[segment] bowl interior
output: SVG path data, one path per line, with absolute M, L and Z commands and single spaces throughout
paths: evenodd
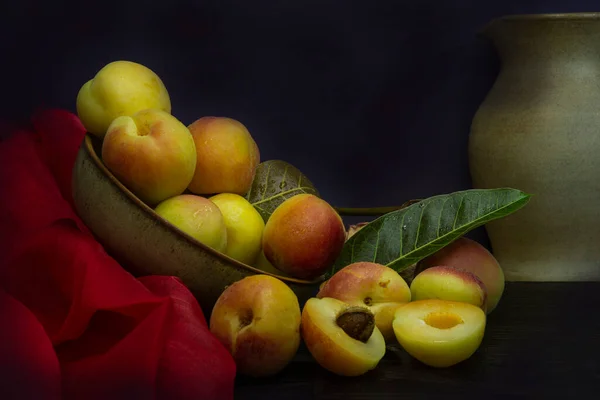
M 163 225 L 173 233 L 188 241 L 213 257 L 217 258 L 234 267 L 245 269 L 254 274 L 264 274 L 273 276 L 285 282 L 303 285 L 316 285 L 324 280 L 323 275 L 313 280 L 305 280 L 292 277 L 285 275 L 273 273 L 259 269 L 236 260 L 203 244 L 179 229 L 156 213 L 152 208 L 142 201 L 116 178 L 104 164 L 101 159 L 101 140 L 88 133 L 84 139 L 84 145 L 94 163 L 106 177 L 124 193 L 130 200 L 144 211 L 148 215 L 159 223 Z

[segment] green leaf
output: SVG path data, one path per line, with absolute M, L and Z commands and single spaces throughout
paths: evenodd
M 358 261 L 368 261 L 380 263 L 400 272 L 422 259 L 440 249 L 471 230 L 493 220 L 507 216 L 526 205 L 532 195 L 508 187 L 499 189 L 473 189 L 431 197 L 399 210 L 388 213 L 370 222 L 348 240 L 345 244 L 340 255 L 329 272 L 329 277 L 345 266 Z
M 299 194 L 306 193 L 320 196 L 318 191 L 312 183 L 299 169 L 284 161 L 280 160 L 269 160 L 258 164 L 252 185 L 245 197 L 254 207 L 260 214 L 265 222 L 279 205 L 289 198 Z

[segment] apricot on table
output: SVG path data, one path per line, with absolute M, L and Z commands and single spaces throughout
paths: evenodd
M 212 202 L 204 197 L 188 194 L 175 196 L 164 201 L 157 205 L 155 212 L 160 216 L 179 229 L 205 245 L 221 252 L 225 251 L 227 244 L 227 232 L 225 222 L 221 212 L 217 206 Z
M 438 368 L 449 367 L 465 360 L 472 356 L 479 347 L 484 335 L 486 324 L 486 313 L 480 308 L 468 303 L 435 299 L 413 301 L 400 307 L 396 311 L 393 323 L 393 328 L 398 342 L 406 352 L 424 364 Z
M 197 162 L 194 175 L 189 185 L 188 189 L 193 193 L 201 195 L 212 195 L 222 193 L 232 193 L 244 196 L 251 187 L 257 167 L 260 162 L 260 153 L 257 144 L 245 126 L 235 119 L 223 117 L 202 117 L 188 126 L 194 140 L 197 154 Z
M 268 275 L 260 274 L 246 277 L 227 287 L 217 300 L 212 311 L 209 324 L 210 330 L 217 338 L 232 354 L 239 372 L 248 376 L 261 377 L 274 375 L 287 366 L 298 350 L 301 338 L 300 330 L 301 312 L 297 296 L 283 281 Z
M 99 70 L 93 79 L 86 82 L 79 90 L 76 101 L 77 115 L 88 132 L 102 139 L 112 121 L 121 116 L 131 116 L 142 110 L 149 109 L 158 109 L 171 114 L 171 104 L 169 95 L 165 86 L 157 74 L 147 67 L 138 63 L 120 60 L 109 63 Z
M 395 311 L 400 305 L 411 301 L 411 290 L 403 278 L 393 269 L 377 263 L 369 262 L 356 262 L 345 267 L 336 272 L 330 279 L 323 283 L 317 295 L 318 298 L 331 297 L 356 306 L 366 306 L 375 316 L 375 323 L 388 343 L 396 339 L 392 327 L 392 323 Z
M 485 286 L 479 278 L 469 271 L 447 266 L 435 266 L 427 269 L 415 276 L 410 286 L 411 295 L 413 300 L 435 299 L 459 301 L 469 303 L 486 310 L 486 304 L 487 294 Z
M 315 360 L 323 367 L 333 373 L 344 376 L 356 376 L 361 375 L 376 367 L 385 354 L 386 350 L 385 339 L 375 324 L 375 318 L 373 314 L 368 308 L 349 305 L 343 301 L 332 298 L 320 298 L 312 297 L 306 303 L 302 311 L 301 331 L 304 342 Z
M 302 279 L 313 279 L 324 273 L 334 262 L 339 255 L 345 242 L 346 232 L 342 219 L 335 209 L 324 200 L 312 194 L 298 194 L 286 200 L 278 206 L 266 222 L 263 234 L 263 251 L 268 261 L 278 269 L 294 277 Z
M 483 246 L 479 243 L 466 237 L 461 237 L 453 242 L 442 248 L 435 253 L 425 258 L 418 263 L 415 271 L 415 275 L 428 268 L 441 265 L 451 266 L 463 269 L 469 271 L 477 276 L 485 285 L 487 292 L 487 314 L 491 313 L 497 306 L 502 296 L 505 285 L 505 280 L 503 271 L 500 265 L 494 256 Z

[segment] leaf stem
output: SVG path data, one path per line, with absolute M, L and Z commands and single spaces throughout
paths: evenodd
M 379 216 L 395 211 L 405 208 L 411 205 L 420 201 L 420 199 L 416 199 L 414 200 L 410 200 L 406 202 L 399 206 L 372 207 L 333 207 L 340 215 L 345 216 Z

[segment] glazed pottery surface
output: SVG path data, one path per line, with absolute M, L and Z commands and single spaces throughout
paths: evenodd
M 207 318 L 216 300 L 227 286 L 247 276 L 265 272 L 239 262 L 202 244 L 179 230 L 156 214 L 152 209 L 142 202 L 118 181 L 103 164 L 100 159 L 97 140 L 87 135 L 82 143 L 77 156 L 73 172 L 73 197 L 78 214 L 109 253 L 126 269 L 136 276 L 149 275 L 166 275 L 179 277 L 197 298 Z M 306 281 L 275 274 L 267 273 L 280 279 L 290 286 L 297 295 L 301 305 L 318 291 L 320 280 Z
M 492 21 L 482 33 L 492 41 L 501 59 L 501 70 L 491 90 L 474 116 L 469 143 L 469 161 L 474 188 L 513 187 L 534 195 L 529 204 L 514 214 L 486 225 L 493 252 L 502 266 L 507 280 L 562 281 L 600 280 L 600 13 L 509 16 Z

